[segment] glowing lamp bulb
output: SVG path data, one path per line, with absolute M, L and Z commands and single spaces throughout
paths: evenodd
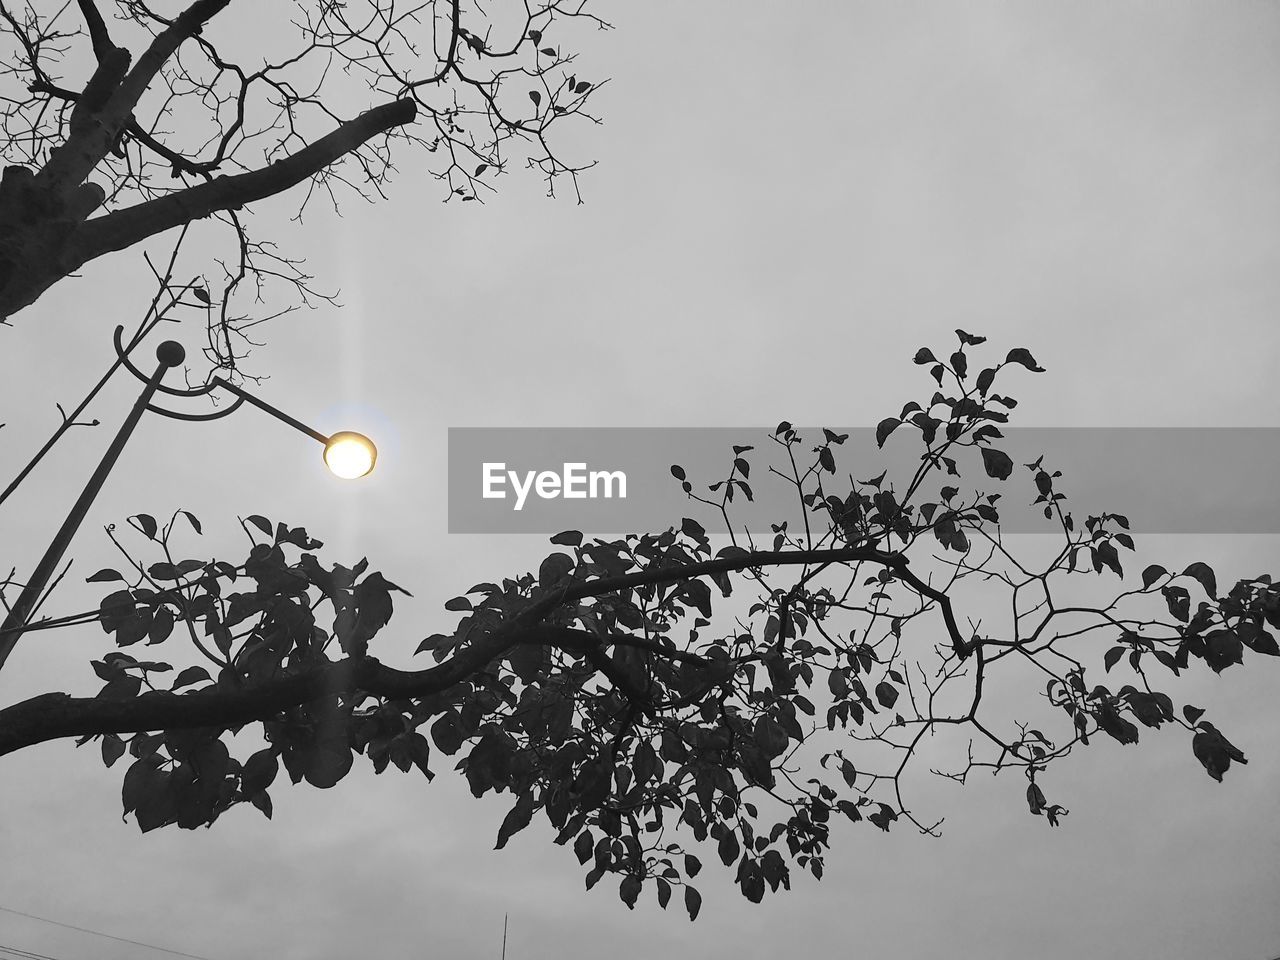
M 345 479 L 354 479 L 367 475 L 373 468 L 377 457 L 376 447 L 366 436 L 350 431 L 342 431 L 331 436 L 324 449 L 324 460 L 329 470 L 338 477 Z

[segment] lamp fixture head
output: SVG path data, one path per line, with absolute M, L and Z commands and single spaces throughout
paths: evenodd
M 371 472 L 376 462 L 377 452 L 374 443 L 363 435 L 352 431 L 341 431 L 332 435 L 325 444 L 323 457 L 326 465 L 333 474 L 344 479 L 355 479 L 366 475 Z

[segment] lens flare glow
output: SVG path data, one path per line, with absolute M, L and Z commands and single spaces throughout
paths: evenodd
M 377 457 L 376 447 L 366 436 L 350 431 L 343 431 L 333 435 L 325 446 L 324 459 L 329 470 L 338 477 L 345 479 L 354 479 L 367 475 L 373 468 Z

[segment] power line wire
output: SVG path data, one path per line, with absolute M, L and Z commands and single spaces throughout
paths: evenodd
M 9 960 L 13 958 L 18 958 L 18 960 L 59 960 L 57 958 L 19 948 L 9 946 L 0 944 L 0 952 L 3 952 Z M 12 958 L 7 956 L 12 954 Z
M 39 916 L 4 906 L 0 904 L 0 910 L 5 912 L 84 933 L 154 950 L 176 956 L 185 957 L 191 960 L 210 960 L 210 958 L 174 950 L 156 945 L 121 937 Z

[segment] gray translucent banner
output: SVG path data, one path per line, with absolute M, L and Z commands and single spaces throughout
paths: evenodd
M 770 524 L 789 519 L 792 529 L 801 521 L 795 487 L 768 469 L 791 475 L 786 448 L 773 441 L 773 428 L 450 428 L 448 443 L 448 523 L 450 533 L 554 533 L 573 528 L 594 535 L 661 531 L 691 516 L 713 533 L 724 531 L 718 510 L 689 500 L 669 468 L 681 465 L 696 494 L 719 503 L 724 487 L 712 494 L 707 486 L 729 476 L 736 446 L 754 446 L 745 454 L 753 503 L 737 488 L 728 509 L 735 529 L 767 534 Z M 1015 466 L 1007 481 L 988 477 L 976 448 L 955 450 L 959 478 L 935 471 L 920 493 L 934 500 L 942 485 L 958 486 L 962 500 L 976 491 L 998 494 L 1002 530 L 1009 533 L 1051 532 L 1059 528 L 1044 518 L 1030 464 L 1042 455 L 1044 470 L 1063 472 L 1053 483 L 1081 527 L 1086 516 L 1108 512 L 1127 516 L 1134 532 L 1206 534 L 1280 534 L 1280 428 L 1009 428 L 989 445 L 1008 454 Z M 888 471 L 882 484 L 902 497 L 925 451 L 918 429 L 903 425 L 877 450 L 873 428 L 839 429 L 846 442 L 831 447 L 837 472 L 821 474 L 825 493 L 845 496 L 850 490 L 849 477 L 863 482 Z M 791 447 L 802 472 L 815 458 L 814 448 L 824 442 L 822 428 L 795 428 L 804 441 Z

